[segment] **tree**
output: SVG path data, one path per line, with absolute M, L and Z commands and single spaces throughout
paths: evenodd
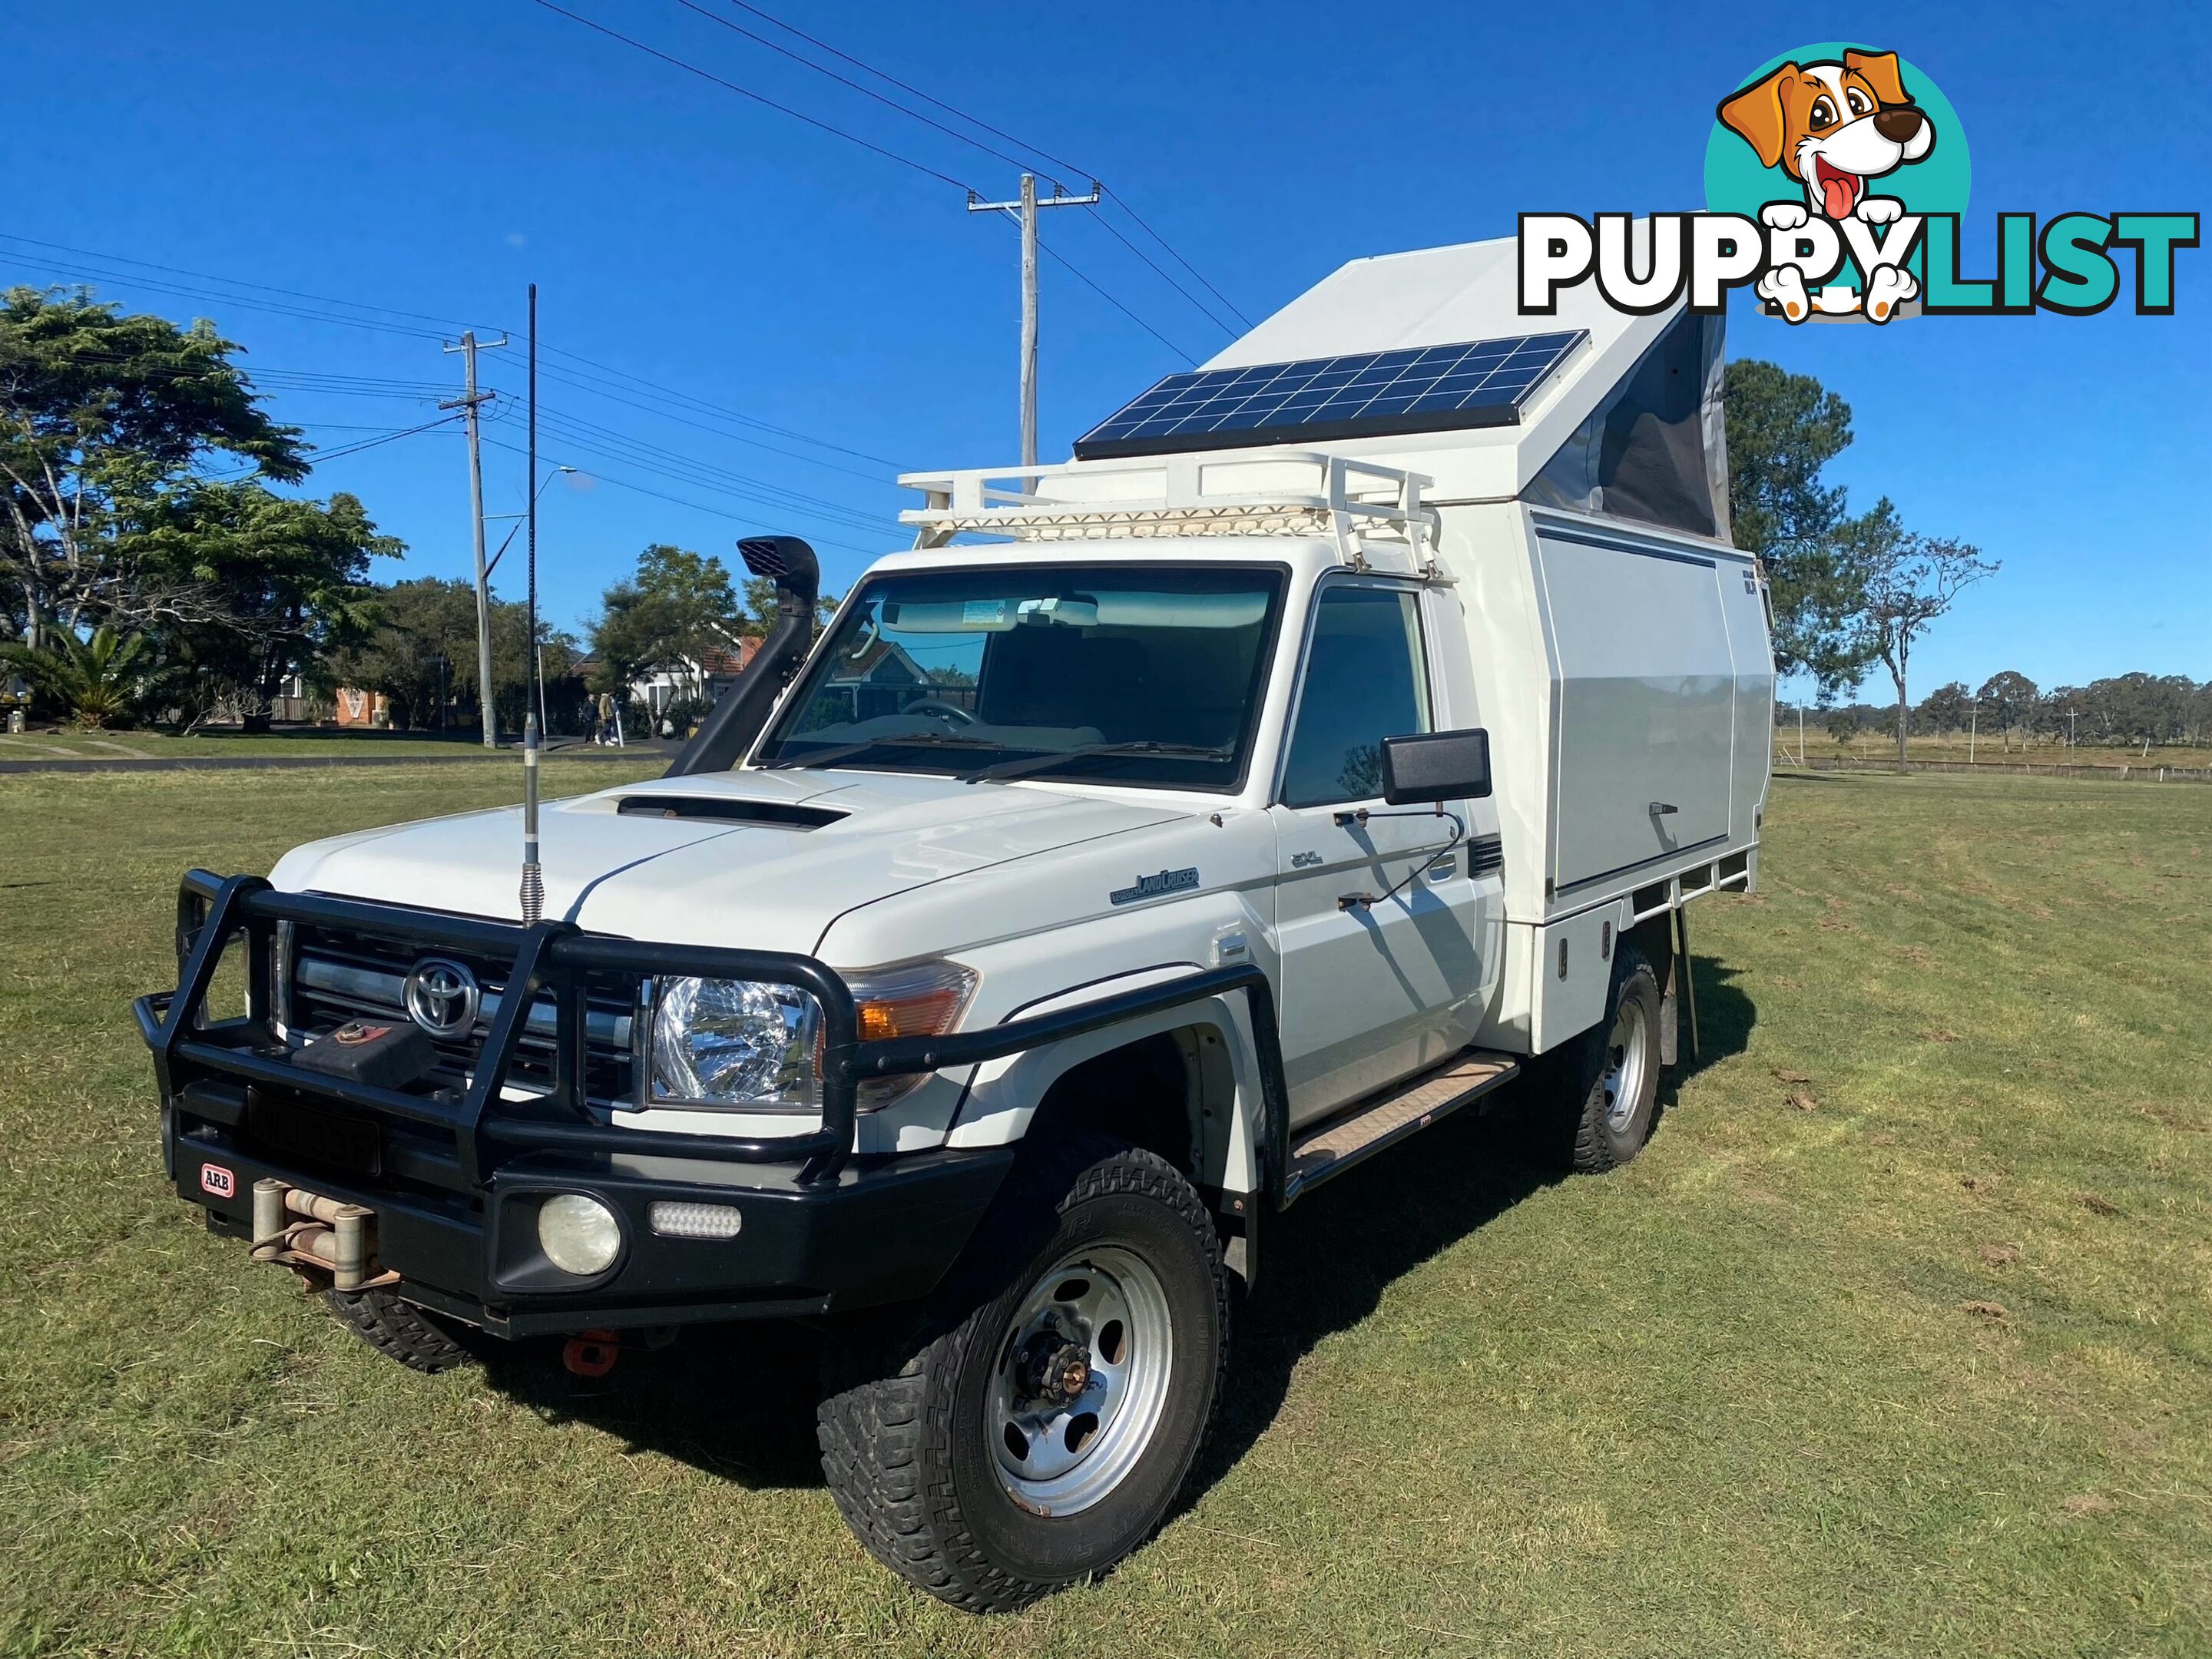
M 84 641 L 64 629 L 51 629 L 46 644 L 36 648 L 19 642 L 0 644 L 0 659 L 17 667 L 42 691 L 67 708 L 80 726 L 97 729 L 114 724 L 133 711 L 147 678 L 146 639 L 141 635 L 119 635 L 111 628 L 102 626 Z
M 1978 548 L 1954 539 L 1934 538 L 1905 531 L 1886 497 L 1869 514 L 1846 526 L 1843 539 L 1846 556 L 1865 592 L 1864 609 L 1856 620 L 1857 631 L 1887 668 L 1896 689 L 1896 732 L 1899 772 L 1907 771 L 1910 710 L 1908 683 L 1911 654 L 1918 638 L 1950 608 L 1963 588 L 1996 572 L 1998 562 L 1983 558 Z
M 467 580 L 420 577 L 373 590 L 374 624 L 360 640 L 337 651 L 325 665 L 323 678 L 330 683 L 384 693 L 396 726 L 444 726 L 448 700 L 460 720 L 474 725 L 480 718 L 474 587 Z M 494 599 L 491 605 L 492 696 L 498 725 L 519 730 L 526 708 L 528 610 L 523 603 Z M 580 654 L 574 641 L 539 619 L 539 648 L 550 729 L 570 730 L 580 724 L 585 691 L 573 672 Z
M 235 696 L 248 722 L 261 719 L 287 678 L 313 671 L 331 651 L 367 640 L 378 617 L 368 579 L 372 558 L 401 556 L 404 544 L 378 532 L 358 498 L 340 491 L 324 502 L 276 495 L 256 481 L 198 481 L 163 492 L 118 539 L 131 564 L 170 590 L 198 595 L 197 606 L 170 619 L 163 638 Z
M 82 290 L 40 292 L 19 286 L 0 295 L 0 603 L 7 606 L 8 631 L 35 648 L 56 626 L 81 635 L 104 621 L 133 628 L 207 615 L 208 598 L 175 582 L 173 572 L 146 568 L 131 556 L 131 532 L 165 497 L 204 487 L 193 468 L 216 453 L 237 459 L 264 479 L 294 483 L 307 473 L 297 429 L 270 422 L 233 356 L 240 349 L 203 319 L 185 329 L 159 316 L 126 316 Z
M 2035 684 L 2018 672 L 2008 670 L 1994 675 L 1982 684 L 1976 695 L 1978 702 L 1989 711 L 2000 729 L 2002 744 L 2008 750 L 2012 730 L 2027 724 L 2036 707 L 2039 692 Z
M 1974 697 L 1964 682 L 1951 682 L 1930 692 L 1914 712 L 1914 724 L 1918 730 L 1929 734 L 1966 731 L 1974 718 Z
M 696 682 L 696 695 L 703 699 L 706 686 L 699 666 L 710 653 L 737 650 L 748 621 L 721 559 L 657 543 L 641 551 L 634 576 L 605 590 L 600 617 L 592 628 L 592 648 L 598 663 L 593 682 L 599 690 L 620 690 L 647 671 L 665 669 L 688 672 Z
M 1850 406 L 1810 376 L 1790 374 L 1771 362 L 1746 359 L 1727 364 L 1724 386 L 1731 525 L 1735 546 L 1758 555 L 1767 580 L 1773 611 L 1773 646 L 1778 673 L 1808 672 L 1815 680 L 1822 703 L 1858 682 L 1873 659 L 1869 642 L 1856 623 L 1864 601 L 1864 587 L 1845 548 L 1845 490 L 1820 483 L 1821 469 L 1852 441 Z
M 376 619 L 363 640 L 340 649 L 328 663 L 327 674 L 336 684 L 382 693 L 386 697 L 395 726 L 443 726 L 443 700 L 453 696 L 475 696 L 477 674 L 474 591 L 470 582 L 421 577 L 376 590 L 373 604 Z
M 743 585 L 744 605 L 748 616 L 747 630 L 764 635 L 774 628 L 781 615 L 775 580 L 769 577 L 749 577 Z M 817 599 L 813 632 L 817 638 L 824 629 L 839 601 L 836 596 L 823 592 Z

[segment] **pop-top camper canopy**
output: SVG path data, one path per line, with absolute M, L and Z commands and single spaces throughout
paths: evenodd
M 1512 499 L 1649 523 L 1725 541 L 1729 537 L 1724 428 L 1721 407 L 1723 318 L 1690 315 L 1680 305 L 1653 316 L 1625 316 L 1605 303 L 1592 280 L 1559 291 L 1554 316 L 1528 317 L 1518 311 L 1516 243 L 1506 239 L 1352 260 L 1193 372 L 1167 377 L 1077 441 L 1078 461 L 1212 450 L 1325 444 L 1331 453 L 1416 471 L 1432 478 L 1431 501 Z

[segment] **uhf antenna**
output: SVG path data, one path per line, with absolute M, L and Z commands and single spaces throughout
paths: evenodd
M 527 470 L 529 498 L 527 508 L 526 553 L 528 569 L 527 633 L 528 647 L 526 665 L 524 848 L 520 902 L 525 926 L 535 925 L 542 919 L 544 887 L 539 856 L 538 823 L 540 735 L 534 692 L 538 672 L 537 599 L 537 488 L 538 373 L 537 285 L 532 283 L 528 290 L 527 398 L 528 409 Z

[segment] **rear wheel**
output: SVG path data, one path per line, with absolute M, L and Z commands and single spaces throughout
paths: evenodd
M 1110 1567 L 1145 1542 L 1165 1515 L 1194 1460 L 1218 1400 L 1228 1344 L 1228 1279 L 1211 1218 L 1185 1178 L 1159 1157 L 1101 1137 L 1071 1138 L 1017 1168 L 934 1305 L 885 1329 L 846 1331 L 830 1346 L 817 1426 L 825 1474 L 843 1516 L 871 1553 L 908 1581 L 952 1604 L 977 1611 L 1009 1609 Z
M 1607 1018 L 1547 1056 L 1539 1075 L 1544 1097 L 1534 1103 L 1540 1149 L 1578 1172 L 1607 1171 L 1631 1160 L 1648 1140 L 1656 1115 L 1659 1079 L 1662 1000 L 1655 971 L 1638 947 L 1624 939 L 1617 948 Z

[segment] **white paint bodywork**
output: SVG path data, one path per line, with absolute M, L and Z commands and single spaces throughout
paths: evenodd
M 1241 959 L 1256 962 L 1279 988 L 1294 1122 L 1321 1115 L 1474 1042 L 1525 1053 L 1552 1047 L 1600 1017 L 1617 933 L 1695 890 L 1753 880 L 1773 693 L 1764 610 L 1748 560 L 1725 543 L 1526 506 L 1517 494 L 1669 319 L 1617 317 L 1573 289 L 1551 326 L 1588 327 L 1593 337 L 1538 396 L 1521 427 L 1348 441 L 1306 458 L 1259 448 L 1142 466 L 1109 463 L 1024 470 L 999 507 L 963 474 L 921 480 L 945 512 L 956 498 L 1029 538 L 988 546 L 936 545 L 884 556 L 869 574 L 1006 563 L 1261 563 L 1286 572 L 1285 607 L 1245 781 L 1235 793 L 1190 793 L 1031 779 L 995 783 L 844 769 L 736 771 L 623 786 L 549 807 L 541 829 L 548 911 L 595 931 L 655 941 L 809 952 L 846 972 L 943 956 L 977 971 L 967 1030 Z M 1382 893 L 1450 832 L 1430 815 L 1349 829 L 1279 805 L 1277 781 L 1316 592 L 1343 580 L 1395 583 L 1419 592 L 1435 730 L 1482 726 L 1491 732 L 1494 795 L 1453 805 L 1470 836 L 1502 839 L 1503 872 L 1421 878 L 1370 913 L 1337 904 L 1343 892 Z M 1020 1137 L 1049 1086 L 1073 1064 L 1157 1031 L 1185 1031 L 1211 1084 L 1192 1123 L 1200 1177 L 1234 1192 L 1254 1188 L 1260 1085 L 1243 999 L 1233 995 L 933 1079 L 860 1123 L 861 1152 L 998 1144 Z M 1222 365 L 1516 333 L 1510 241 L 1355 262 L 1213 360 Z M 295 849 L 276 866 L 276 886 L 516 919 L 520 814 L 507 809 L 343 836 Z M 618 813 L 621 799 L 659 793 L 798 802 L 848 815 L 807 830 Z M 642 1127 L 773 1135 L 810 1127 L 792 1115 L 625 1113 Z M 1346 513 L 1352 483 L 1328 459 L 1338 452 L 1425 477 L 1382 479 L 1380 517 Z M 1195 889 L 1117 906 L 1109 896 L 1156 872 L 1196 868 Z M 1288 495 L 1319 507 L 1208 514 L 1207 504 Z

